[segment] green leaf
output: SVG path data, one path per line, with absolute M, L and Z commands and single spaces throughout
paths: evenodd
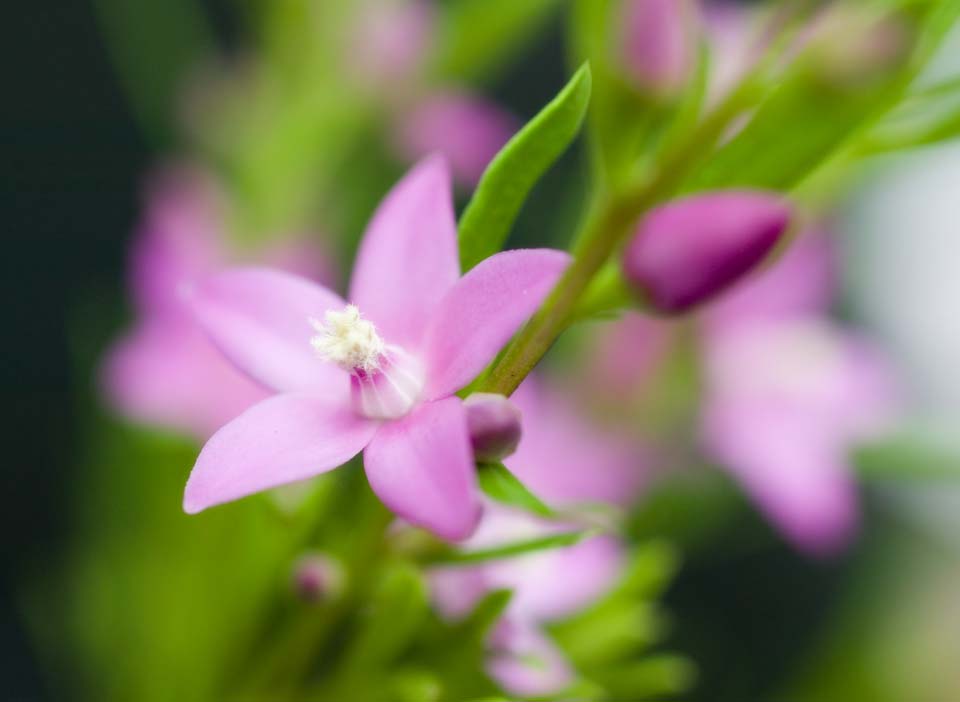
M 457 632 L 467 640 L 477 643 L 484 642 L 492 629 L 506 609 L 512 597 L 512 590 L 499 589 L 488 593 L 476 606 L 467 618 L 457 626 Z
M 585 539 L 597 534 L 596 530 L 581 530 L 560 533 L 524 541 L 516 542 L 496 547 L 471 551 L 461 551 L 451 550 L 431 556 L 427 562 L 431 565 L 464 565 L 520 556 L 544 550 L 575 545 Z
M 686 185 L 685 190 L 703 190 L 734 186 L 760 188 L 791 189 L 841 149 L 852 136 L 892 105 L 904 88 L 901 74 L 874 85 L 846 89 L 832 84 L 807 67 L 800 67 L 770 96 L 747 126 L 709 159 Z
M 933 57 L 960 16 L 960 0 L 931 0 L 930 6 L 924 19 L 920 34 L 914 54 L 913 63 L 915 72 L 919 72 Z
M 459 223 L 460 258 L 462 267 L 465 272 L 501 248 L 528 194 L 543 174 L 564 152 L 578 133 L 586 113 L 591 91 L 591 76 L 589 66 L 583 65 L 575 74 L 561 92 L 513 137 L 496 156 L 485 171 Z
M 343 663 L 345 675 L 356 675 L 385 665 L 397 656 L 410 644 L 429 610 L 427 588 L 420 571 L 410 563 L 399 562 L 388 565 L 379 575 L 380 579 L 372 595 Z
M 554 517 L 556 513 L 525 487 L 521 481 L 501 463 L 481 464 L 478 468 L 478 478 L 481 489 L 490 498 L 500 503 L 520 508 L 543 517 Z

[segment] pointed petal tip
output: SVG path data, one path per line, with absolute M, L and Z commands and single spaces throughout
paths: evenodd
M 190 485 L 189 481 L 185 492 L 182 504 L 183 510 L 187 515 L 194 515 L 206 509 L 210 505 L 206 505 L 201 501 L 197 500 L 189 494 L 190 492 Z
M 413 167 L 412 172 L 416 172 L 427 171 L 436 172 L 437 176 L 442 178 L 448 182 L 452 180 L 449 161 L 446 155 L 439 151 L 432 151 L 419 160 Z

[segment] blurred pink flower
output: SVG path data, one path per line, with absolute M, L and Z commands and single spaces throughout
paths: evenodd
M 511 398 L 521 411 L 523 431 L 517 451 L 503 462 L 531 491 L 553 506 L 564 507 L 586 502 L 594 502 L 626 505 L 636 498 L 645 480 L 649 457 L 632 442 L 589 422 L 561 391 L 540 381 L 538 377 L 532 375 L 527 377 Z
M 422 72 L 431 47 L 436 21 L 434 9 L 428 0 L 361 0 L 353 33 L 347 49 L 349 53 L 345 65 L 356 74 L 358 80 L 372 90 L 389 93 L 388 97 L 399 98 L 406 87 L 415 83 Z
M 429 81 L 429 58 L 434 47 L 437 21 L 434 7 L 426 0 L 368 0 L 361 4 L 345 63 L 357 76 L 358 83 L 379 103 L 386 103 L 390 119 L 386 127 L 390 147 L 400 159 L 413 163 L 437 151 L 447 157 L 456 184 L 468 188 L 475 186 L 489 162 L 520 126 L 514 117 L 491 100 L 464 88 L 438 87 Z
M 858 510 L 856 490 L 846 455 L 852 446 L 889 428 L 898 404 L 893 370 L 870 341 L 828 320 L 827 315 L 836 285 L 830 242 L 820 232 L 811 232 L 794 242 L 781 259 L 703 311 L 705 395 L 702 430 L 705 447 L 733 473 L 765 513 L 799 547 L 813 553 L 828 553 L 842 547 L 856 531 Z
M 590 350 L 589 362 L 585 364 L 582 375 L 581 391 L 597 405 L 622 407 L 645 390 L 654 379 L 674 341 L 675 324 L 671 319 L 628 313 L 614 324 L 607 325 L 602 332 L 594 336 Z
M 503 617 L 491 634 L 488 672 L 513 694 L 543 695 L 557 692 L 572 683 L 572 670 L 557 646 L 541 631 L 544 623 L 569 617 L 585 608 L 609 591 L 621 573 L 624 556 L 622 546 L 614 537 L 601 536 L 592 538 L 575 545 L 468 567 L 435 568 L 430 575 L 432 596 L 440 612 L 447 618 L 456 619 L 468 614 L 485 594 L 498 589 L 511 589 L 513 596 Z M 535 538 L 564 530 L 564 525 L 541 520 L 524 513 L 489 505 L 477 533 L 463 546 L 480 549 Z
M 681 90 L 688 80 L 694 67 L 697 46 L 695 37 L 696 5 L 689 0 L 626 0 L 622 5 L 619 25 L 621 34 L 620 46 L 622 63 L 627 73 L 640 88 L 662 96 L 673 96 Z
M 445 91 L 430 93 L 401 116 L 395 127 L 395 141 L 398 152 L 408 160 L 416 160 L 429 153 L 437 151 L 444 154 L 449 160 L 454 177 L 458 183 L 468 187 L 475 186 L 489 162 L 520 127 L 516 120 L 493 102 L 477 95 L 461 91 Z
M 384 199 L 370 223 L 360 247 L 351 282 L 349 305 L 335 293 L 298 277 L 266 269 L 235 269 L 194 284 L 188 301 L 199 322 L 235 364 L 278 394 L 255 406 L 216 433 L 202 450 L 185 489 L 184 508 L 189 513 L 286 483 L 302 480 L 339 466 L 363 450 L 365 470 L 372 489 L 397 515 L 452 541 L 469 537 L 481 515 L 464 406 L 454 393 L 475 377 L 535 310 L 570 261 L 566 253 L 550 250 L 522 250 L 497 253 L 460 278 L 450 176 L 442 157 L 430 157 L 411 170 Z
M 116 341 L 107 352 L 100 373 L 101 387 L 112 409 L 136 421 L 165 427 L 203 439 L 266 395 L 266 391 L 235 369 L 216 349 L 195 322 L 177 292 L 183 284 L 209 274 L 234 258 L 224 234 L 216 195 L 211 185 L 196 173 L 178 170 L 159 174 L 149 186 L 146 212 L 136 234 L 130 258 L 129 287 L 136 317 L 133 328 Z M 263 260 L 324 280 L 333 278 L 329 263 L 316 246 L 301 242 L 289 242 L 261 252 Z
M 895 373 L 870 341 L 829 320 L 828 314 L 837 283 L 830 243 L 820 231 L 802 234 L 772 265 L 756 272 L 700 310 L 697 318 L 703 371 L 701 431 L 704 447 L 737 479 L 771 521 L 798 547 L 819 555 L 841 547 L 853 535 L 857 522 L 857 495 L 846 455 L 856 443 L 888 428 L 898 407 Z M 630 314 L 598 338 L 590 377 L 598 379 L 596 389 L 626 399 L 652 381 L 658 365 L 669 351 L 672 335 L 669 322 Z
M 739 285 L 733 287 L 702 310 L 701 316 L 706 332 L 727 329 L 735 325 L 812 316 L 824 316 L 828 314 L 838 286 L 833 244 L 822 231 L 807 231 L 789 243 L 784 252 L 770 265 L 754 272 Z
M 891 371 L 870 343 L 818 317 L 739 324 L 722 333 L 713 334 L 705 352 L 706 399 L 703 411 L 703 437 L 706 448 L 732 472 L 761 508 L 796 545 L 812 553 L 829 553 L 845 545 L 856 529 L 858 508 L 854 482 L 846 457 L 852 444 L 872 437 L 889 427 L 896 403 Z
M 763 49 L 762 37 L 758 36 L 754 30 L 759 15 L 755 8 L 732 0 L 708 0 L 701 3 L 704 28 L 710 51 L 710 67 L 708 91 L 710 104 L 725 94 L 742 78 L 754 61 L 761 57 Z
M 602 535 L 571 546 L 469 567 L 435 569 L 431 574 L 432 594 L 440 612 L 451 619 L 466 615 L 484 594 L 496 589 L 510 589 L 514 592 L 509 607 L 493 633 L 487 670 L 512 694 L 545 695 L 560 691 L 574 680 L 572 670 L 557 647 L 542 631 L 542 623 L 568 617 L 595 601 L 611 588 L 621 572 L 624 554 L 618 540 Z M 518 451 L 504 462 L 526 485 L 549 504 L 558 507 L 575 507 L 595 500 L 624 504 L 635 498 L 644 478 L 644 458 L 618 438 L 606 435 L 578 415 L 563 396 L 530 375 L 512 397 L 523 413 L 523 433 Z M 489 506 L 477 532 L 463 546 L 487 548 L 562 531 L 572 526 L 547 521 L 500 506 Z

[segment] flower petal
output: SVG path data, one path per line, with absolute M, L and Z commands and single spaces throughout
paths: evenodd
M 625 560 L 622 545 L 611 536 L 597 536 L 571 546 L 547 550 L 524 557 L 508 559 L 492 564 L 490 578 L 495 586 L 514 589 L 514 596 L 510 604 L 510 612 L 539 621 L 546 621 L 564 618 L 584 609 L 611 589 L 621 574 Z
M 802 408 L 778 406 L 770 403 L 713 403 L 707 407 L 704 419 L 704 438 L 708 451 L 721 461 L 750 494 L 762 512 L 798 547 L 814 555 L 824 555 L 836 552 L 848 544 L 858 527 L 858 502 L 854 482 L 844 458 L 845 449 L 838 441 L 833 428 L 825 425 L 821 417 Z
M 327 309 L 341 309 L 345 304 L 336 294 L 305 279 L 275 270 L 256 268 L 236 268 L 208 277 L 187 290 L 188 302 L 197 320 L 225 355 L 238 367 L 263 385 L 280 392 L 309 390 L 346 392 L 349 377 L 339 368 L 321 360 L 309 342 L 312 335 L 311 318 L 322 320 Z
M 458 390 L 479 374 L 517 330 L 539 306 L 570 262 L 569 256 L 563 252 L 545 249 L 531 249 L 502 252 L 481 262 L 459 281 L 443 299 L 427 331 L 424 344 L 428 377 L 425 398 L 430 399 L 446 396 Z
M 570 546 L 541 550 L 515 557 L 485 563 L 482 568 L 487 590 L 502 588 L 514 591 L 507 611 L 512 615 L 530 620 L 545 621 L 566 617 L 585 607 L 611 588 L 620 575 L 624 561 L 623 548 L 617 540 L 608 536 L 596 536 Z M 527 513 L 493 504 L 486 508 L 482 522 L 474 535 L 464 546 L 472 550 L 493 548 L 575 529 L 577 525 L 543 520 Z M 457 566 L 456 572 L 466 570 Z M 460 583 L 466 589 L 466 580 Z
M 487 663 L 487 671 L 504 689 L 515 695 L 532 696 L 543 696 L 556 694 L 572 683 L 574 679 L 573 671 L 557 645 L 538 629 L 535 623 L 517 618 L 509 618 L 501 621 L 494 633 L 493 642 L 496 650 Z
M 217 349 L 189 317 L 173 316 L 169 318 L 148 318 L 112 346 L 101 369 L 101 380 L 107 400 L 115 410 L 135 421 L 158 425 L 185 432 L 203 441 L 229 421 L 268 396 L 268 392 L 239 371 Z
M 350 299 L 373 322 L 388 341 L 413 349 L 418 347 L 425 327 L 443 296 L 459 278 L 459 264 L 450 177 L 445 161 L 434 155 L 419 163 L 393 188 L 380 205 L 369 225 L 362 241 L 351 280 Z
M 217 194 L 212 183 L 199 172 L 184 167 L 178 167 L 157 173 L 148 184 L 146 210 L 139 224 L 130 254 L 128 280 L 133 299 L 141 313 L 170 314 L 180 310 L 182 302 L 175 293 L 179 285 L 196 280 L 212 272 L 226 257 L 226 246 L 219 214 Z
M 391 510 L 409 522 L 428 529 L 444 539 L 463 540 L 473 533 L 482 515 L 464 409 L 459 398 L 448 398 L 435 402 L 424 404 L 402 419 L 384 424 L 364 453 L 365 470 L 372 489 Z
M 297 393 L 274 396 L 256 405 L 218 431 L 205 445 L 198 458 L 186 486 L 184 498 L 184 510 L 192 514 L 212 506 L 281 485 L 305 479 L 339 466 L 357 454 L 374 437 L 378 424 L 354 414 L 345 398 L 335 399 L 308 394 Z
M 650 471 L 653 461 L 651 453 L 638 438 L 627 439 L 596 426 L 578 412 L 570 399 L 530 374 L 511 397 L 522 414 L 522 435 L 516 452 L 504 460 L 505 465 L 534 493 L 554 506 L 568 506 L 594 501 L 628 505 L 636 498 Z
M 472 188 L 477 184 L 488 164 L 518 129 L 516 119 L 496 104 L 480 96 L 461 91 L 442 91 L 427 96 L 403 118 L 397 121 L 395 140 L 398 151 L 412 159 L 437 151 L 444 154 L 458 183 Z

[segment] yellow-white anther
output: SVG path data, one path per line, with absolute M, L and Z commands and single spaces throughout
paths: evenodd
M 348 305 L 341 311 L 326 311 L 324 323 L 317 320 L 310 320 L 317 333 L 310 341 L 315 350 L 325 359 L 338 365 L 349 372 L 358 371 L 369 373 L 378 370 L 385 351 L 385 345 L 372 322 L 363 318 L 355 305 Z

